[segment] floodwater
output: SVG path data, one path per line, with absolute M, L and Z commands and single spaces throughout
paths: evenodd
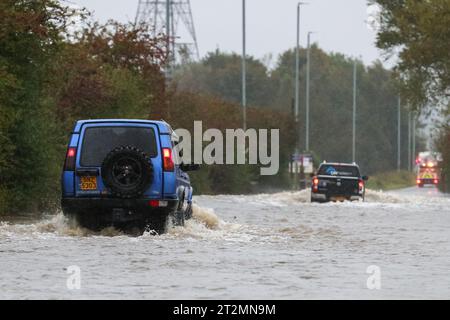
M 167 234 L 156 236 L 151 234 L 135 237 L 120 234 L 117 230 L 107 229 L 95 234 L 67 223 L 61 214 L 37 219 L 4 219 L 0 224 L 0 299 L 285 299 L 381 299 L 450 298 L 450 199 L 432 188 L 412 188 L 388 193 L 367 190 L 366 202 L 311 204 L 308 191 L 244 196 L 200 196 L 195 198 L 194 219 L 187 222 L 185 227 L 170 228 Z

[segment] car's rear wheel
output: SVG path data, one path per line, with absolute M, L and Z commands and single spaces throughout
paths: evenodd
M 189 203 L 185 213 L 185 220 L 188 220 L 192 218 L 193 214 L 192 203 Z
M 316 199 L 312 197 L 310 199 L 311 203 L 325 203 L 331 200 L 327 199 L 329 198 L 321 199 Z
M 192 215 L 192 211 L 188 214 L 188 210 L 192 210 L 190 204 L 186 201 L 184 192 L 180 196 L 180 198 L 178 206 L 175 212 L 174 212 L 170 215 L 171 221 L 173 226 L 184 226 L 185 222 L 185 220 L 189 219 Z M 186 215 L 190 215 L 189 217 Z
M 145 232 L 155 233 L 159 235 L 164 234 L 166 231 L 168 215 L 161 214 L 155 215 L 150 218 L 144 220 L 140 220 L 125 222 L 114 222 L 95 215 L 79 214 L 81 215 L 74 216 L 78 226 L 91 230 L 95 232 L 99 232 L 109 227 L 113 227 L 116 229 L 129 235 L 141 235 Z
M 154 215 L 147 219 L 146 224 L 145 230 L 143 231 L 151 232 L 153 231 L 160 235 L 164 233 L 165 233 L 169 216 L 165 214 L 157 214 L 159 215 Z
M 111 224 L 107 223 L 103 220 L 98 215 L 94 214 L 78 214 L 74 216 L 73 216 L 78 225 L 78 226 L 91 230 L 95 232 L 98 232 L 106 228 L 111 226 Z
M 173 226 L 184 226 L 185 222 L 185 212 L 183 211 L 176 211 L 170 215 L 171 221 Z

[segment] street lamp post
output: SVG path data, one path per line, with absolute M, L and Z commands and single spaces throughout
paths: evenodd
M 297 141 L 295 149 L 295 155 L 299 154 L 301 149 L 300 148 L 301 138 L 300 140 L 299 111 L 299 90 L 300 56 L 300 13 L 301 5 L 308 4 L 304 2 L 298 2 L 297 7 L 297 18 L 296 41 L 295 64 L 295 109 L 294 114 L 295 112 L 296 133 Z M 297 174 L 299 174 L 297 164 L 297 159 L 292 163 L 295 163 L 294 170 L 295 181 L 298 182 Z
M 413 113 L 412 122 L 412 162 L 413 170 L 415 166 L 416 154 L 416 120 L 415 113 Z
M 398 128 L 397 133 L 397 170 L 400 171 L 401 167 L 401 98 L 399 95 L 398 100 L 398 115 L 397 124 Z
M 411 111 L 409 111 L 408 114 L 408 171 L 411 171 L 412 157 L 412 150 L 411 146 L 412 138 L 411 136 L 412 126 Z
M 246 0 L 242 0 L 242 13 L 243 15 L 242 20 L 243 18 L 242 25 L 243 43 L 242 64 L 242 98 L 243 118 L 243 128 L 245 132 L 247 127 L 246 110 L 247 106 L 246 87 Z
M 307 35 L 307 59 L 306 80 L 306 126 L 305 124 L 306 130 L 306 136 L 305 147 L 306 151 L 309 151 L 309 122 L 310 100 L 310 39 L 312 33 L 314 33 L 310 31 Z
M 356 160 L 356 101 L 357 81 L 357 62 L 355 58 L 353 68 L 353 107 L 352 128 L 352 161 L 355 162 Z
M 298 134 L 300 133 L 299 126 L 299 77 L 300 69 L 299 71 L 300 65 L 300 13 L 301 5 L 304 5 L 308 3 L 303 2 L 299 2 L 297 5 L 297 29 L 296 56 L 296 64 L 295 62 L 296 67 L 295 74 L 295 119 L 297 126 Z M 300 138 L 298 142 L 299 143 L 298 148 L 300 151 Z

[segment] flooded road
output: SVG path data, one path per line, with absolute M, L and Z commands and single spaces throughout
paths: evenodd
M 365 202 L 347 203 L 310 204 L 307 191 L 247 196 L 200 196 L 195 198 L 194 220 L 188 221 L 185 227 L 171 228 L 167 234 L 160 236 L 145 234 L 140 237 L 130 237 L 113 230 L 104 230 L 98 235 L 67 224 L 61 214 L 36 221 L 5 219 L 0 225 L 0 299 L 62 299 L 100 298 L 115 299 L 310 299 L 319 298 L 334 299 L 427 298 L 450 299 L 450 199 L 430 188 L 412 188 L 389 193 L 368 191 Z M 80 267 L 80 289 L 69 290 L 66 283 L 72 266 Z M 368 290 L 368 266 L 375 266 L 379 272 L 377 277 L 381 289 Z

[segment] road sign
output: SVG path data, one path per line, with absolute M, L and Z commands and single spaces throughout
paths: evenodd
M 292 164 L 291 169 L 290 171 L 295 173 L 296 172 L 298 173 L 302 170 L 299 168 L 302 168 L 304 173 L 310 174 L 314 172 L 313 163 L 313 158 L 311 154 L 292 154 L 291 156 Z

